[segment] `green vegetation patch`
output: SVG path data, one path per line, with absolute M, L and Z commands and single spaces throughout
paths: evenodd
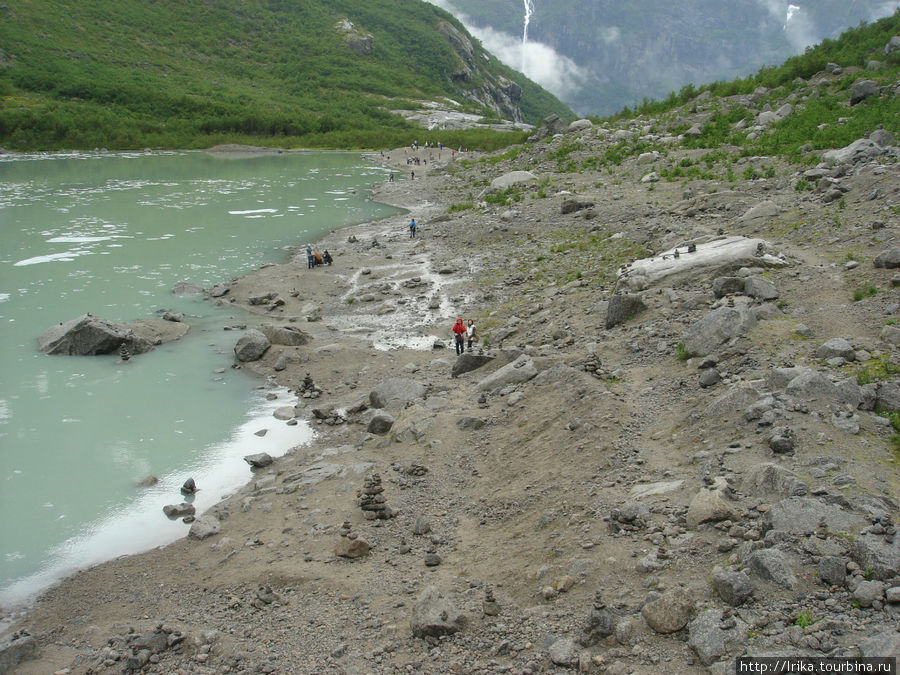
M 310 0 L 302 3 L 284 0 L 223 0 L 185 3 L 174 0 L 79 0 L 76 4 L 59 0 L 31 0 L 0 11 L 0 145 L 16 150 L 80 148 L 206 147 L 223 142 L 289 147 L 392 147 L 430 140 L 488 150 L 523 141 L 524 135 L 489 131 L 428 133 L 392 111 L 418 107 L 418 101 L 450 98 L 465 102 L 465 87 L 479 87 L 479 82 L 460 82 L 452 76 L 463 66 L 450 41 L 437 29 L 444 24 L 464 30 L 452 16 L 427 2 L 404 5 L 401 12 L 392 0 Z M 492 57 L 473 42 L 480 67 L 516 83 L 524 90 L 520 106 L 526 119 L 536 122 L 551 112 L 571 117 L 565 105 Z M 498 114 L 473 103 L 462 110 L 494 119 Z M 360 46 L 357 40 L 371 35 L 371 44 Z M 353 29 L 336 28 L 347 19 Z

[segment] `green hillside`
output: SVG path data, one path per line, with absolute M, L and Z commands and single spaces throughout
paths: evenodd
M 489 96 L 504 88 L 522 97 L 517 101 L 523 120 L 535 122 L 552 112 L 571 118 L 569 109 L 546 91 L 503 65 L 474 42 L 472 54 L 460 54 L 447 35 L 463 27 L 447 13 L 419 0 L 398 3 L 391 0 L 212 0 L 185 2 L 177 0 L 8 0 L 0 9 L 0 145 L 13 150 L 71 148 L 203 147 L 225 142 L 312 147 L 376 147 L 427 139 L 427 135 L 389 111 L 417 107 L 416 101 L 452 98 L 466 111 L 494 118 L 515 112 L 493 104 Z M 489 147 L 501 143 L 485 132 L 469 131 L 461 142 Z M 455 143 L 455 137 L 443 132 L 444 143 Z
M 660 101 L 647 100 L 632 109 L 627 108 L 609 120 L 632 118 L 643 115 L 674 122 L 669 133 L 684 133 L 688 127 L 679 123 L 679 109 L 703 95 L 711 97 L 714 113 L 702 127 L 701 133 L 683 141 L 688 147 L 714 149 L 725 145 L 740 146 L 742 155 L 782 155 L 801 163 L 815 162 L 817 156 L 806 151 L 842 147 L 881 126 L 895 134 L 900 134 L 900 99 L 896 82 L 900 76 L 900 49 L 885 53 L 885 47 L 894 36 L 900 35 L 900 12 L 892 16 L 847 31 L 836 39 L 828 39 L 777 67 L 765 68 L 750 77 L 696 87 L 690 85 Z M 749 107 L 769 104 L 773 109 L 788 96 L 795 108 L 794 113 L 773 124 L 767 132 L 752 140 L 734 126 L 743 120 L 748 124 L 754 117 Z M 870 98 L 856 105 L 850 105 L 853 85 L 860 80 L 873 80 L 887 95 Z M 841 66 L 835 74 L 829 76 L 829 63 Z

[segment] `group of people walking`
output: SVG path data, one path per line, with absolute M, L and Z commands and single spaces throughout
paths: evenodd
M 462 355 L 466 350 L 466 346 L 471 352 L 473 343 L 476 339 L 476 328 L 473 320 L 471 319 L 464 323 L 463 318 L 458 317 L 452 328 L 454 343 L 457 355 Z

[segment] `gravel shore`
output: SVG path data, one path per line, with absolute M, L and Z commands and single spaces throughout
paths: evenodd
M 900 476 L 888 413 L 898 385 L 898 273 L 888 253 L 897 247 L 900 169 L 885 157 L 851 163 L 838 178 L 844 204 L 794 187 L 805 170 L 772 157 L 737 160 L 758 170 L 748 180 L 644 180 L 649 172 L 699 155 L 673 144 L 665 156 L 627 159 L 613 171 L 572 170 L 558 159 L 563 147 L 576 164 L 603 153 L 617 129 L 582 124 L 563 134 L 494 156 L 419 149 L 420 165 L 407 165 L 407 148 L 372 157 L 397 168 L 397 179 L 374 188 L 371 198 L 407 209 L 402 215 L 335 231 L 316 244 L 332 254 L 335 264 L 307 270 L 305 254 L 229 282 L 213 299 L 252 311 L 268 344 L 262 356 L 235 364 L 293 392 L 272 424 L 311 423 L 314 441 L 248 472 L 248 484 L 189 525 L 193 534 L 171 545 L 83 570 L 47 592 L 18 624 L 19 673 L 372 673 L 729 672 L 737 655 L 889 656 L 898 652 L 900 541 L 894 537 Z M 688 263 L 727 236 L 754 240 L 752 255 L 701 269 Z M 479 335 L 470 352 L 458 357 L 450 343 L 455 317 L 473 318 Z M 536 178 L 512 186 L 506 203 L 489 198 L 493 179 L 525 169 Z M 678 260 L 682 274 L 638 284 L 639 260 L 653 257 L 652 271 Z M 407 226 L 411 216 L 420 224 L 413 239 Z

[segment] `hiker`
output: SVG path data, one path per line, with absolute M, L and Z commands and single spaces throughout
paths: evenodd
M 315 260 L 313 256 L 313 252 L 310 244 L 307 244 L 306 248 L 306 252 L 308 265 L 308 269 L 312 269 L 314 266 Z
M 322 256 L 318 251 L 314 251 L 313 253 L 314 259 L 314 265 L 322 265 L 324 261 Z
M 468 351 L 472 352 L 472 346 L 473 342 L 476 338 L 476 333 L 474 321 L 471 319 L 469 319 L 466 326 L 466 331 L 467 347 Z
M 458 317 L 452 328 L 454 336 L 454 342 L 457 356 L 458 356 L 464 353 L 464 341 L 466 333 L 466 327 L 461 317 Z
M 417 224 L 414 218 L 412 218 L 409 224 L 410 238 L 414 238 L 416 234 Z
M 332 264 L 333 260 L 332 256 L 331 255 L 327 249 L 325 249 L 322 257 L 324 262 L 324 263 L 330 266 Z

